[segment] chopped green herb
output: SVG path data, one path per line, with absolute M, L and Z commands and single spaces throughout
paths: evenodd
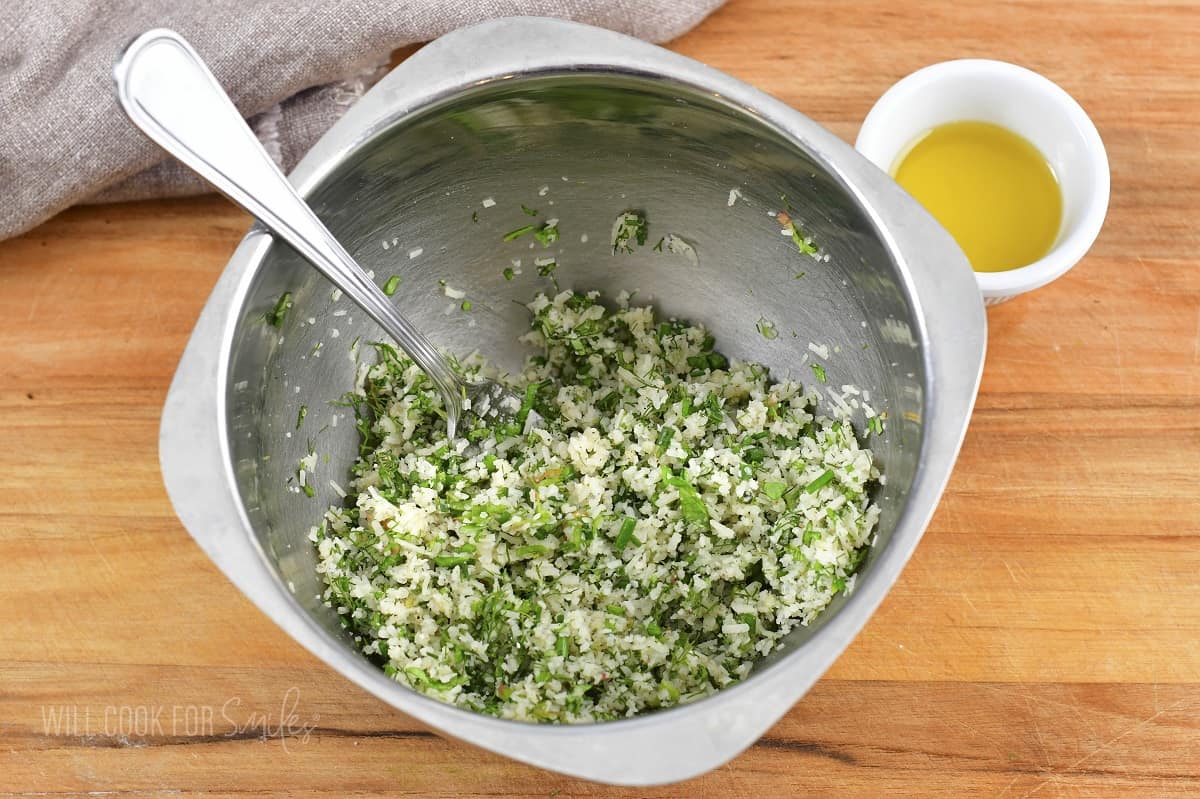
M 533 409 L 541 383 L 535 383 L 526 387 L 522 404 L 519 409 L 516 418 L 517 423 L 522 429 L 530 412 Z
M 503 275 L 505 280 L 509 281 L 513 280 L 515 276 L 515 270 L 511 267 L 506 267 L 503 271 Z
M 614 548 L 619 552 L 623 551 L 626 546 L 631 543 L 639 546 L 641 543 L 634 534 L 636 524 L 636 520 L 630 517 L 626 517 L 623 521 L 614 543 Z
M 427 673 L 422 669 L 410 666 L 403 669 L 403 672 L 412 683 L 419 685 L 427 685 L 432 681 Z
M 764 317 L 760 317 L 756 324 L 756 328 L 763 337 L 769 340 L 773 340 L 779 337 L 778 331 L 774 323 Z
M 463 300 L 460 307 L 465 312 L 471 311 L 473 306 L 471 300 Z
M 472 222 L 474 223 L 478 223 L 479 221 L 479 216 L 477 211 L 473 211 L 472 214 Z
M 654 245 L 653 250 L 658 252 L 662 252 L 664 243 L 666 238 L 661 236 L 657 243 Z
M 612 251 L 614 255 L 619 252 L 632 253 L 634 249 L 634 243 L 639 246 L 644 246 L 647 236 L 648 227 L 645 215 L 641 211 L 629 210 L 618 215 L 614 221 L 612 233 Z
M 763 447 L 751 446 L 742 451 L 742 459 L 748 463 L 755 464 L 761 463 L 767 453 Z
M 689 366 L 698 371 L 703 371 L 707 370 L 714 371 L 728 368 L 729 364 L 727 359 L 719 353 L 713 352 L 702 355 L 690 356 L 686 359 Z
M 274 306 L 272 311 L 267 314 L 267 320 L 269 324 L 277 328 L 281 327 L 289 309 L 292 307 L 292 295 L 290 291 L 285 291 L 280 296 Z
M 548 222 L 542 225 L 541 227 L 534 231 L 534 238 L 545 248 L 559 239 L 559 231 L 556 223 L 552 224 Z
M 826 471 L 806 485 L 803 490 L 807 493 L 814 493 L 825 486 L 832 482 L 835 476 L 833 470 L 827 469 Z
M 818 382 L 823 384 L 827 382 L 827 374 L 825 368 L 820 364 L 815 362 L 811 364 L 811 368 Z
M 510 231 L 503 236 L 503 241 L 508 242 L 515 240 L 527 234 L 534 232 L 538 228 L 533 225 L 526 225 Z
M 801 253 L 815 257 L 819 254 L 816 246 L 812 244 L 811 239 L 807 238 L 801 233 L 793 222 L 789 222 L 787 226 L 793 241 Z
M 302 404 L 298 411 L 296 423 L 296 429 L 299 430 L 303 422 L 306 417 L 308 410 L 307 405 Z
M 472 563 L 475 559 L 474 555 L 470 554 L 453 554 L 451 555 L 439 555 L 434 558 L 435 564 L 442 567 L 452 567 L 464 565 Z
M 539 276 L 548 277 L 553 275 L 557 268 L 557 262 L 552 260 L 552 261 L 537 264 L 537 269 Z
M 767 481 L 762 484 L 762 493 L 772 500 L 779 500 L 783 495 L 787 489 L 787 484 L 775 481 Z
M 532 216 L 537 216 L 539 212 L 535 209 L 533 209 L 521 203 L 521 208 L 523 212 L 527 215 Z
M 385 283 L 382 290 L 385 295 L 389 296 L 393 296 L 403 279 L 398 275 L 392 275 Z
M 676 488 L 679 495 L 681 515 L 686 522 L 704 524 L 709 523 L 709 512 L 703 500 L 693 485 L 681 477 L 673 477 L 666 480 L 667 484 Z
M 867 421 L 867 426 L 870 431 L 876 435 L 882 435 L 884 427 L 880 416 L 872 416 Z

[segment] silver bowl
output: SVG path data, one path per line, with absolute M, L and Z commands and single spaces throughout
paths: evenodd
M 165 403 L 159 448 L 166 487 L 182 521 L 206 553 L 263 612 L 331 667 L 383 700 L 438 730 L 525 762 L 596 780 L 630 785 L 677 781 L 716 767 L 752 743 L 806 692 L 864 625 L 912 554 L 950 474 L 975 399 L 985 346 L 985 316 L 972 271 L 952 239 L 897 185 L 831 133 L 765 94 L 689 59 L 621 35 L 560 21 L 517 17 L 453 32 L 417 53 L 379 83 L 317 144 L 291 177 L 346 247 L 382 281 L 394 273 L 404 279 L 394 299 L 436 342 L 461 356 L 477 348 L 504 367 L 517 368 L 524 354 L 515 337 L 528 325 L 522 303 L 548 287 L 532 260 L 553 251 L 563 287 L 633 291 L 665 312 L 708 324 L 725 354 L 766 363 L 777 374 L 808 378 L 809 342 L 829 347 L 828 386 L 857 385 L 890 417 L 885 436 L 870 439 L 887 484 L 875 489 L 882 513 L 877 537 L 851 595 L 839 597 L 813 625 L 795 632 L 743 682 L 692 704 L 619 721 L 577 726 L 532 725 L 482 716 L 426 698 L 393 681 L 358 652 L 333 611 L 322 605 L 308 532 L 337 496 L 330 480 L 344 484 L 358 447 L 354 420 L 328 404 L 353 386 L 352 339 L 379 339 L 381 332 L 294 253 L 256 226 L 239 246 L 200 316 Z M 653 240 L 674 232 L 693 244 L 698 262 L 644 248 L 633 255 L 611 255 L 610 222 L 629 207 L 646 210 Z M 500 240 L 503 232 L 526 223 L 521 202 L 560 219 L 561 240 L 550 252 Z M 819 262 L 801 254 L 769 212 L 786 209 L 831 259 Z M 296 467 L 311 445 L 320 454 L 310 498 L 295 490 Z M 294 305 L 279 329 L 263 321 L 283 291 L 291 291 Z M 439 280 L 466 291 L 474 306 L 469 314 L 443 295 Z M 522 258 L 523 274 L 509 282 L 501 274 L 512 258 Z M 755 327 L 761 317 L 775 322 L 779 337 L 767 340 Z M 296 430 L 300 405 L 308 406 L 304 424 Z

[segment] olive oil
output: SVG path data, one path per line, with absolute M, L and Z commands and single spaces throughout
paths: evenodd
M 1052 168 L 1038 149 L 1026 139 L 1002 126 L 976 121 L 959 121 L 938 126 L 917 139 L 893 166 L 892 173 L 897 182 L 913 195 L 954 237 L 977 272 L 1005 271 L 1027 265 L 1043 257 L 1053 246 L 1062 222 L 1062 193 Z

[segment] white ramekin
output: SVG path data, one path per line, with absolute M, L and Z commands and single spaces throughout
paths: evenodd
M 1109 201 L 1110 177 L 1106 151 L 1094 124 L 1076 101 L 1054 82 L 1032 71 L 1009 63 L 991 60 L 969 59 L 943 62 L 916 71 L 896 83 L 878 100 L 862 124 L 854 147 L 888 173 L 908 146 L 919 136 L 939 124 L 970 119 L 998 124 L 1024 136 L 1046 156 L 1058 179 L 1063 193 L 1063 222 L 1053 247 L 1043 258 L 1026 266 L 1002 272 L 976 272 L 976 277 L 986 304 L 996 304 L 1047 284 L 1068 271 L 1085 255 L 1101 229 Z

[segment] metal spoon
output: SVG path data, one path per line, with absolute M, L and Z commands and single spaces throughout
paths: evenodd
M 155 29 L 138 36 L 122 53 L 113 69 L 118 98 L 126 114 L 147 136 L 250 213 L 304 257 L 377 322 L 433 381 L 444 398 L 449 438 L 453 438 L 464 411 L 482 417 L 517 414 L 522 402 L 512 391 L 494 381 L 465 382 L 435 346 L 403 316 L 320 221 L 268 155 L 200 56 L 180 35 L 171 30 Z M 527 424 L 537 424 L 536 414 L 529 413 Z

